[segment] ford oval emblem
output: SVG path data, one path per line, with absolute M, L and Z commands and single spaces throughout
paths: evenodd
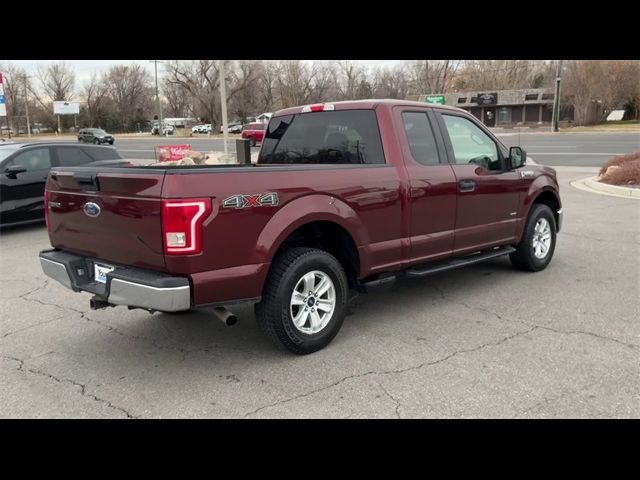
M 86 215 L 92 217 L 96 217 L 101 213 L 101 209 L 100 206 L 95 203 L 91 202 L 88 202 L 83 205 L 83 209 Z

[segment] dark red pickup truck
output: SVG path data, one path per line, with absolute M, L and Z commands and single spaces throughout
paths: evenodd
M 474 117 L 459 109 L 397 100 L 373 100 L 311 105 L 280 110 L 270 119 L 257 165 L 182 166 L 117 168 L 57 167 L 51 171 L 46 188 L 47 227 L 53 249 L 39 253 L 43 271 L 70 289 L 92 293 L 92 308 L 120 305 L 169 312 L 212 306 L 219 317 L 230 318 L 225 306 L 241 302 L 255 302 L 256 318 L 267 333 L 291 351 L 304 355 L 326 346 L 341 328 L 350 290 L 364 292 L 391 283 L 399 276 L 419 277 L 507 254 L 516 268 L 538 272 L 550 263 L 563 216 L 555 170 L 529 161 L 520 146 L 508 149 Z

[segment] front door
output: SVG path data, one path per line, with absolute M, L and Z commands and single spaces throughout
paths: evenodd
M 410 239 L 410 247 L 409 260 L 413 264 L 444 258 L 452 255 L 453 249 L 457 190 L 454 172 L 447 160 L 444 144 L 437 132 L 436 119 L 428 109 L 418 109 L 407 107 L 398 107 L 394 110 L 399 132 L 403 130 L 407 141 L 401 141 L 403 157 L 410 184 L 408 205 L 409 209 L 409 222 L 408 235 Z
M 484 124 L 488 127 L 494 127 L 496 123 L 496 109 L 494 108 L 486 108 L 485 106 L 484 113 Z
M 514 243 L 516 239 L 517 214 L 520 198 L 527 186 L 517 171 L 505 169 L 506 149 L 487 133 L 476 120 L 467 115 L 455 112 L 438 111 L 438 123 L 443 134 L 449 160 L 455 174 L 457 185 L 457 207 L 455 227 L 454 254 L 466 253 L 505 244 Z
M 4 172 L 8 167 L 17 165 L 25 167 L 26 171 L 11 176 L 3 173 L 0 179 L 1 185 L 2 206 L 1 211 L 1 224 L 32 220 L 44 217 L 44 189 L 47 176 L 51 166 L 50 151 L 48 147 L 28 149 L 17 154 L 13 158 L 6 161 L 1 167 Z

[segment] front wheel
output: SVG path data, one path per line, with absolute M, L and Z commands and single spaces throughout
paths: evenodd
M 94 144 L 99 145 L 100 145 L 100 141 L 99 139 L 95 139 L 94 142 Z
M 542 270 L 547 267 L 551 260 L 555 249 L 557 226 L 553 212 L 547 205 L 539 204 L 535 204 L 532 208 L 526 223 L 521 241 L 516 247 L 516 252 L 509 255 L 513 266 L 519 269 L 533 272 Z
M 273 263 L 267 279 L 261 302 L 255 306 L 256 317 L 263 330 L 275 341 L 296 354 L 308 354 L 320 350 L 329 344 L 341 328 L 346 311 L 348 287 L 346 276 L 342 267 L 335 257 L 324 251 L 318 249 L 297 247 L 287 250 L 276 258 Z

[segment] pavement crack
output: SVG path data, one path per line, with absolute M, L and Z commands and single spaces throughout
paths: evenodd
M 104 404 L 109 408 L 119 411 L 125 414 L 127 418 L 140 418 L 133 415 L 125 409 L 115 405 L 111 402 L 105 399 L 101 398 L 94 394 L 87 392 L 87 386 L 72 379 L 62 378 L 56 376 L 45 371 L 27 367 L 24 360 L 16 357 L 8 356 L 3 356 L 3 358 L 15 361 L 19 363 L 17 370 L 22 372 L 29 373 L 47 378 L 59 383 L 67 383 L 80 388 L 80 392 L 81 396 L 89 397 L 95 401 Z
M 569 395 L 581 392 L 593 386 L 598 384 L 602 379 L 600 378 L 596 380 L 588 383 L 577 389 L 570 389 L 563 392 L 557 395 L 549 397 L 543 397 L 542 400 L 527 408 L 518 412 L 510 418 L 517 418 L 521 417 L 530 412 L 540 407 L 557 401 Z
M 265 405 L 244 414 L 242 418 L 247 418 L 265 409 L 282 405 L 335 387 L 350 379 L 367 377 L 373 375 L 388 375 L 404 373 L 421 369 L 422 368 L 439 364 L 447 361 L 459 355 L 475 352 L 485 348 L 499 346 L 508 341 L 519 336 L 527 334 L 539 328 L 540 327 L 534 326 L 526 330 L 514 333 L 502 338 L 496 342 L 485 343 L 473 348 L 458 350 L 437 360 L 421 363 L 417 365 L 400 369 L 376 371 L 370 371 L 346 376 L 330 384 L 287 398 Z
M 116 327 L 87 316 L 85 312 L 80 318 L 96 324 L 97 324 L 111 332 L 121 336 L 138 340 L 146 341 L 159 350 L 172 350 L 182 354 L 182 360 L 183 362 L 192 351 L 178 346 L 163 345 L 158 343 L 155 339 L 148 337 L 136 335 L 132 335 L 124 332 Z
M 389 399 L 390 398 L 395 404 L 395 412 L 396 418 L 400 419 L 402 418 L 400 414 L 399 410 L 401 406 L 399 399 L 391 395 L 389 391 L 383 386 L 381 382 L 377 382 L 379 386 L 383 391 Z
M 52 322 L 57 321 L 65 317 L 56 317 L 56 318 L 48 320 L 31 325 L 12 331 L 3 334 L 1 338 L 5 338 L 12 335 L 19 333 L 23 331 L 38 327 Z
M 616 338 L 598 334 L 597 333 L 581 330 L 565 330 L 532 323 L 517 319 L 508 318 L 499 314 L 498 313 L 486 308 L 478 306 L 473 306 L 463 302 L 456 302 L 459 304 L 471 310 L 478 310 L 495 316 L 497 319 L 508 322 L 513 322 L 531 327 L 536 327 L 545 330 L 560 334 L 571 335 L 585 335 L 612 342 L 634 349 L 640 349 L 640 345 L 632 343 L 625 342 Z

